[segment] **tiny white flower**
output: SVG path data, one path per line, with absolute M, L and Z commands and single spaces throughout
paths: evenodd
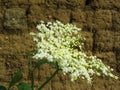
M 33 40 L 34 41 L 38 42 L 40 40 L 36 37 L 34 37 Z
M 42 26 L 38 25 L 35 27 L 39 30 L 42 28 L 40 27 Z
M 30 35 L 36 35 L 36 33 L 32 32 L 30 32 Z
M 46 58 L 51 62 L 53 62 L 53 58 L 54 60 L 53 55 L 52 57 L 51 55 Z
M 93 69 L 88 69 L 88 74 L 89 72 L 91 76 L 92 75 L 95 73 Z

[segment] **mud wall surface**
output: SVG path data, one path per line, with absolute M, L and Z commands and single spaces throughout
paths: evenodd
M 120 0 L 0 0 L 0 84 L 5 85 L 7 86 L 14 74 L 16 73 L 18 69 L 22 69 L 23 71 L 23 77 L 24 75 L 23 81 L 30 83 L 30 78 L 28 70 L 29 68 L 29 63 L 28 58 L 19 54 L 23 54 L 29 52 L 35 48 L 34 43 L 32 40 L 31 35 L 30 37 L 29 32 L 34 31 L 36 31 L 36 27 L 37 23 L 41 20 L 48 21 L 52 21 L 59 20 L 65 23 L 70 23 L 74 24 L 83 29 L 83 33 L 87 40 L 85 43 L 85 51 L 91 54 L 91 53 L 97 56 L 102 59 L 105 64 L 112 66 L 110 67 L 114 68 L 114 73 L 120 77 Z M 53 80 L 42 90 L 120 90 L 120 80 L 114 80 L 109 78 L 101 77 L 94 77 L 93 81 L 93 85 L 89 85 L 86 81 L 80 79 L 74 82 L 70 82 L 69 77 L 67 76 L 63 76 L 60 71 Z M 49 77 L 50 75 L 54 70 L 51 66 L 45 65 L 35 72 L 35 77 L 36 83 L 35 87 L 38 87 L 40 83 L 42 83 L 45 79 Z

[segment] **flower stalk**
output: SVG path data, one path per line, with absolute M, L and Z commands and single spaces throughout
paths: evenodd
M 42 89 L 51 79 L 55 77 L 55 76 L 58 72 L 60 69 L 58 67 L 55 72 L 42 84 L 38 89 L 38 90 L 42 90 Z

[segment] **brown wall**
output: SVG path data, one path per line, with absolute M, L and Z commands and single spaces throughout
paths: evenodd
M 72 23 L 83 29 L 83 33 L 87 39 L 85 43 L 85 47 L 87 52 L 96 55 L 100 58 L 108 65 L 109 65 L 115 69 L 114 73 L 120 76 L 120 0 L 0 0 L 0 84 L 4 85 L 8 85 L 8 83 L 20 67 L 23 71 L 24 76 L 23 81 L 30 83 L 30 77 L 28 74 L 28 68 L 29 63 L 27 57 L 20 55 L 22 56 L 18 55 L 21 54 L 26 53 L 34 49 L 34 44 L 32 40 L 32 38 L 29 34 L 30 31 L 33 31 L 37 29 L 35 27 L 39 21 L 40 20 L 48 21 L 52 21 L 59 20 L 65 23 Z M 107 78 L 101 77 L 94 77 L 93 81 L 93 85 L 90 85 L 86 83 L 86 81 L 80 79 L 75 82 L 70 82 L 69 77 L 67 76 L 63 76 L 60 71 L 60 73 L 43 89 L 46 90 L 120 90 L 120 80 L 115 80 Z M 36 76 L 36 87 L 48 77 L 54 70 L 53 68 L 47 65 L 45 65 L 38 70 L 37 70 L 35 74 Z

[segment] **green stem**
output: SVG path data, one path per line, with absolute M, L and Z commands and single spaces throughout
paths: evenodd
M 30 55 L 29 59 L 30 57 L 29 61 L 30 59 L 30 68 L 29 66 L 31 77 L 31 86 L 32 90 L 34 90 L 34 72 L 32 63 L 32 59 Z
M 57 68 L 55 72 L 42 84 L 38 89 L 39 90 L 41 90 L 52 78 L 57 74 L 60 69 Z
M 32 90 L 34 90 L 34 72 L 32 72 L 32 81 L 31 79 L 32 86 L 31 84 Z

